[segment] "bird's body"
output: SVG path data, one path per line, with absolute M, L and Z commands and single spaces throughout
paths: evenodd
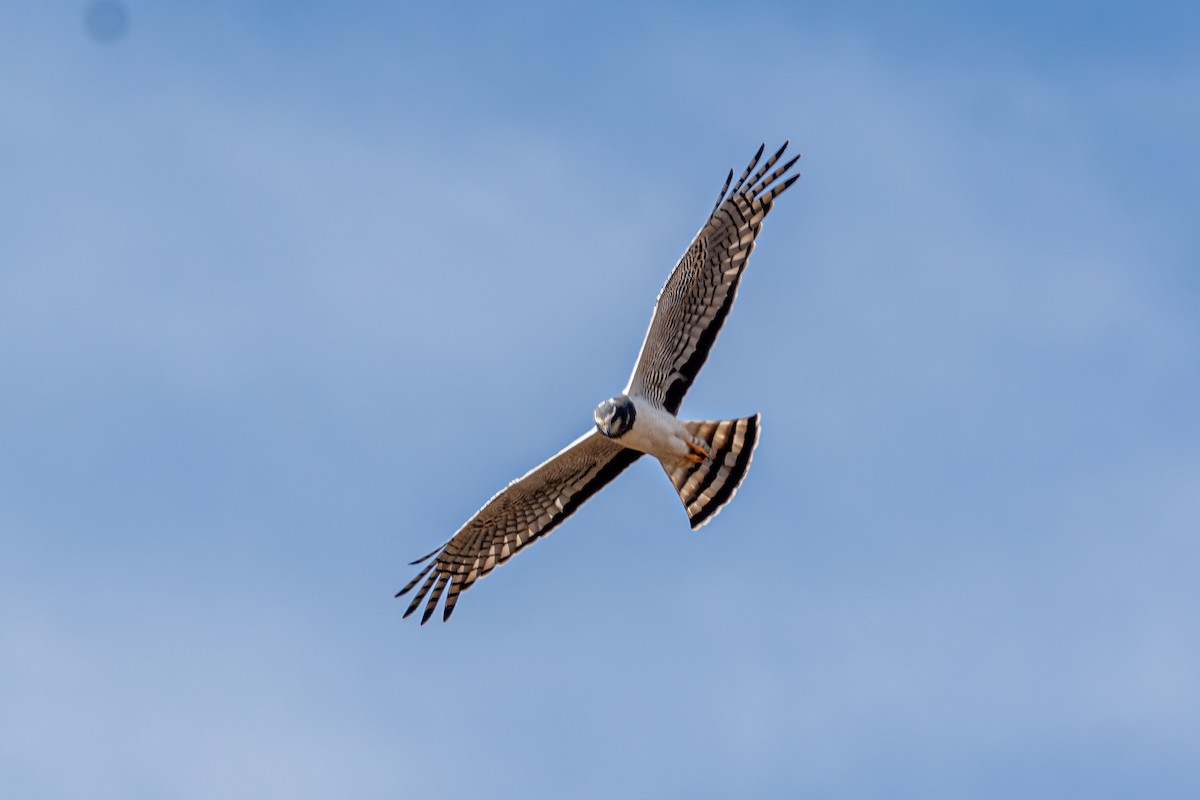
M 404 616 L 410 615 L 425 601 L 422 624 L 430 618 L 439 600 L 445 595 L 444 620 L 450 617 L 460 593 L 531 542 L 543 537 L 644 453 L 658 459 L 682 500 L 693 530 L 705 524 L 733 497 L 745 476 L 760 434 L 760 416 L 718 421 L 682 421 L 677 416 L 683 397 L 701 368 L 733 302 L 742 273 L 762 223 L 775 198 L 799 178 L 796 174 L 776 183 L 793 166 L 798 156 L 772 171 L 787 143 L 755 170 L 763 153 L 762 146 L 731 190 L 732 170 L 709 217 L 671 274 L 660 294 L 630 381 L 622 393 L 601 403 L 593 414 L 595 428 L 491 498 L 448 542 L 412 564 L 429 563 L 397 594 L 397 598 L 421 584 Z
M 618 435 L 609 435 L 598 419 L 597 428 L 609 438 L 625 447 L 666 460 L 673 460 L 686 457 L 693 452 L 688 442 L 696 443 L 681 421 L 660 406 L 643 397 L 623 395 L 619 396 L 633 406 L 634 412 L 632 426 Z

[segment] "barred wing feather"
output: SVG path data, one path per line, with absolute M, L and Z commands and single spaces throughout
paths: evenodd
M 409 616 L 425 601 L 422 625 L 432 616 L 440 599 L 445 594 L 443 621 L 448 620 L 453 611 L 460 593 L 529 544 L 546 535 L 640 456 L 639 452 L 625 448 L 594 430 L 582 436 L 545 462 L 510 484 L 492 498 L 444 545 L 412 564 L 429 563 L 395 597 L 399 597 L 421 584 L 404 616 Z
M 758 167 L 764 148 L 760 148 L 735 185 L 730 190 L 733 174 L 731 170 L 713 211 L 669 277 L 658 298 L 648 331 L 625 393 L 635 393 L 659 403 L 673 414 L 677 413 L 685 395 L 703 365 L 736 296 L 738 284 L 763 222 L 775 199 L 799 177 L 797 173 L 780 181 L 799 158 L 798 154 L 778 168 L 774 168 L 788 146 L 787 142 Z

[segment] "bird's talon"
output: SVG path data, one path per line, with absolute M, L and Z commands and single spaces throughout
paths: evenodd
M 684 458 L 693 463 L 702 463 L 709 464 L 713 463 L 711 456 L 706 450 L 693 442 L 689 441 L 687 443 L 691 452 Z

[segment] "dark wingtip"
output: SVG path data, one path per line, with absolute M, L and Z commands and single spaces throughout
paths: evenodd
M 415 566 L 422 563 L 441 552 L 445 547 L 445 543 L 429 553 L 409 563 L 409 566 Z
M 734 172 L 733 168 L 730 168 L 729 172 L 710 215 L 710 218 L 719 209 L 726 196 L 733 179 Z

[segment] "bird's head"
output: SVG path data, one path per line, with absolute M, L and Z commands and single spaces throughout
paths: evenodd
M 632 400 L 627 395 L 620 395 L 604 401 L 598 405 L 594 412 L 594 419 L 597 429 L 604 435 L 612 439 L 618 439 L 632 428 L 636 415 L 635 408 Z

